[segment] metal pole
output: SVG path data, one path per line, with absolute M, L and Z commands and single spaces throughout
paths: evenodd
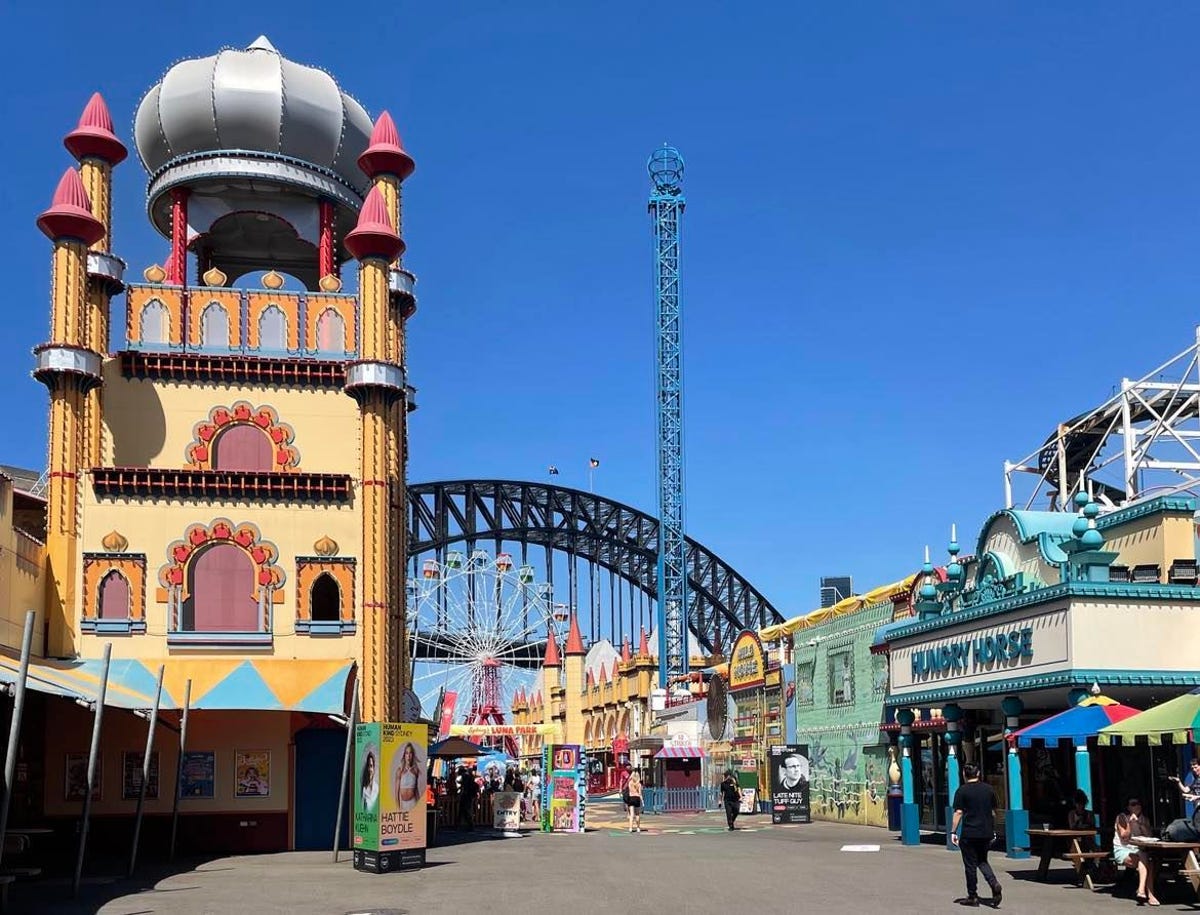
M 3 795 L 0 801 L 0 858 L 2 856 L 15 773 L 29 664 L 35 619 L 35 611 L 31 610 L 26 613 L 18 677 L 15 686 L 14 703 L 8 741 L 4 773 Z
M 165 666 L 160 664 L 153 706 L 149 718 L 146 742 L 142 764 L 142 777 L 135 816 L 134 830 L 128 871 L 126 876 L 132 876 L 135 871 L 147 786 L 150 773 L 155 732 L 160 705 Z
M 73 897 L 78 895 L 85 855 L 93 787 L 95 783 L 96 763 L 99 752 L 103 712 L 108 683 L 112 645 L 109 641 L 105 646 L 102 665 L 101 680 L 95 706 L 93 729 L 88 762 L 86 792 L 84 797 L 80 835 L 72 887 Z
M 354 743 L 356 721 L 359 696 L 360 680 L 356 675 L 353 688 L 351 704 L 347 721 L 347 734 L 345 747 L 343 767 L 334 832 L 333 851 L 333 862 L 337 863 L 339 859 L 340 841 L 340 834 L 345 801 L 348 791 L 348 785 L 352 751 Z
M 188 721 L 190 706 L 190 695 L 192 682 L 190 677 L 186 682 L 179 740 L 179 751 L 174 795 L 172 809 L 172 818 L 169 851 L 169 860 L 173 861 L 175 856 L 177 829 L 186 743 Z

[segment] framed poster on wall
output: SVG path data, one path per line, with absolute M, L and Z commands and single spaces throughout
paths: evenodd
M 267 750 L 240 750 L 235 752 L 235 797 L 241 798 L 256 797 L 266 797 L 270 795 L 271 775 L 271 752 Z
M 138 800 L 143 774 L 143 764 L 144 752 L 140 751 L 124 751 L 122 755 L 122 800 Z M 157 799 L 159 792 L 159 751 L 151 751 L 150 764 L 145 794 L 146 799 Z
M 180 783 L 180 798 L 189 798 L 212 799 L 215 795 L 215 751 L 186 751 L 183 756 L 182 775 Z
M 65 763 L 65 774 L 64 799 L 68 801 L 83 801 L 86 792 L 88 755 L 84 753 L 67 753 Z M 92 790 L 92 801 L 99 801 L 102 797 L 103 773 L 103 756 L 99 755 L 96 761 L 95 780 Z

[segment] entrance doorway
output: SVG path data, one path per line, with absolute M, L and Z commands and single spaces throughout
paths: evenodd
M 295 850 L 330 850 L 333 826 L 337 813 L 338 794 L 345 750 L 345 730 L 338 728 L 308 728 L 297 733 L 295 739 L 296 766 L 293 790 L 295 817 Z M 349 848 L 349 801 L 344 807 L 340 833 L 340 848 Z

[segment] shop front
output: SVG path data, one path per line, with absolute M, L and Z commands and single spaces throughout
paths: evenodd
M 1111 754 L 1079 767 L 1072 747 L 1038 746 L 1022 750 L 1006 737 L 1021 727 L 1066 710 L 1092 691 L 1141 709 L 1200 684 L 1191 641 L 1178 637 L 1200 618 L 1200 591 L 1193 585 L 1109 580 L 1109 569 L 1122 554 L 1103 545 L 1130 549 L 1149 540 L 1171 541 L 1162 531 L 1178 516 L 1192 517 L 1193 499 L 1174 499 L 1122 509 L 1096 521 L 1098 509 L 1088 502 L 1078 517 L 1061 513 L 1002 511 L 990 518 L 980 535 L 977 559 L 959 564 L 954 543 L 943 582 L 926 562 L 915 617 L 881 629 L 888 656 L 887 715 L 898 727 L 903 792 L 901 831 L 905 843 L 918 843 L 921 825 L 944 829 L 963 763 L 976 762 L 1001 799 L 1006 847 L 1012 857 L 1027 857 L 1029 820 L 1057 822 L 1076 784 L 1105 791 L 1110 775 L 1136 761 Z M 1175 540 L 1171 549 L 1188 553 L 1167 558 L 1195 560 L 1191 538 Z M 1105 813 L 1111 799 L 1099 796 L 1093 808 Z M 938 729 L 920 727 L 938 718 L 945 723 Z M 1139 538 L 1126 536 L 1129 525 L 1137 526 Z
M 734 643 L 728 666 L 728 692 L 734 707 L 733 727 L 728 754 L 729 767 L 734 769 L 745 798 L 752 790 L 759 809 L 765 809 L 770 800 L 768 772 L 769 747 L 787 744 L 790 736 L 787 718 L 787 692 L 784 671 L 778 664 L 772 664 L 757 632 L 742 631 Z M 715 777 L 720 778 L 725 770 L 713 767 Z

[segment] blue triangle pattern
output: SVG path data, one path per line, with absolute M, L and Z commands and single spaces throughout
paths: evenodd
M 350 661 L 345 666 L 341 667 L 329 678 L 297 703 L 294 710 L 339 715 L 345 714 L 345 694 L 347 678 L 352 665 Z
M 247 660 L 238 665 L 218 683 L 202 696 L 192 702 L 195 709 L 259 710 L 282 710 L 283 706 L 256 669 L 251 661 Z

